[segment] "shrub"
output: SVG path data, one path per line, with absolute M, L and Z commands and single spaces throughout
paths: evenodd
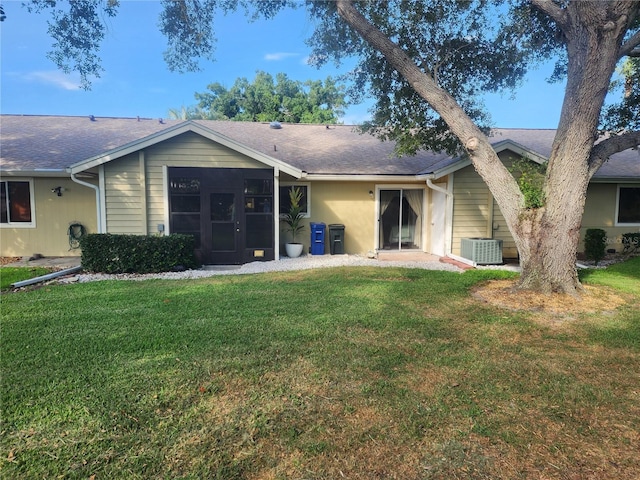
M 546 168 L 546 164 L 539 164 L 525 157 L 514 161 L 510 169 L 511 173 L 517 181 L 525 200 L 525 207 L 528 209 L 535 209 L 544 206 L 545 201 L 544 188 L 544 184 Z
M 587 229 L 584 242 L 585 244 L 585 252 L 586 258 L 594 261 L 596 265 L 605 257 L 606 232 L 602 229 Z
M 81 238 L 80 243 L 82 254 L 81 260 L 83 268 L 89 271 L 112 274 L 117 273 L 154 273 L 193 268 L 196 264 L 194 253 L 194 240 L 192 236 L 176 234 L 165 236 L 120 235 L 107 234 L 90 234 Z

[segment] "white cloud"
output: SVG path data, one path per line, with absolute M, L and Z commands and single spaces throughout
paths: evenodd
M 80 80 L 78 74 L 68 75 L 56 70 L 50 71 L 36 71 L 26 74 L 24 77 L 27 81 L 31 81 L 50 85 L 71 91 L 80 89 Z
M 269 53 L 264 56 L 265 60 L 270 61 L 279 61 L 284 60 L 291 57 L 295 57 L 299 55 L 300 54 L 295 53 L 285 52 L 277 52 L 275 53 Z

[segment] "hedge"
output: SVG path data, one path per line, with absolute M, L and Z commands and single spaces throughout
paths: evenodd
M 109 234 L 91 234 L 83 236 L 80 240 L 80 246 L 82 250 L 81 262 L 84 269 L 91 272 L 114 274 L 119 273 L 155 273 L 188 269 L 196 267 L 196 260 L 194 254 L 194 238 L 189 235 L 174 234 L 165 236 L 118 235 Z

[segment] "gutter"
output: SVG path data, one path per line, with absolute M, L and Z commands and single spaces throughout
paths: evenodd
M 75 173 L 71 173 L 71 178 L 74 182 L 79 184 L 93 189 L 96 193 L 96 208 L 97 210 L 96 215 L 97 229 L 98 233 L 104 233 L 101 218 L 101 198 L 99 186 L 86 182 L 77 178 Z
M 47 177 L 64 178 L 68 178 L 68 172 L 63 169 L 44 169 L 22 170 L 8 170 L 2 169 L 1 172 L 2 176 L 21 177 Z
M 22 281 L 16 282 L 10 285 L 13 288 L 18 288 L 50 280 L 62 276 L 77 272 L 82 270 L 82 266 L 76 266 L 41 276 Z

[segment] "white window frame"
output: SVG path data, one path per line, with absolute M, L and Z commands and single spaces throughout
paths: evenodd
M 29 186 L 30 203 L 31 217 L 31 222 L 13 222 L 9 221 L 6 223 L 0 223 L 0 228 L 36 228 L 36 216 L 34 182 L 32 178 L 10 177 L 5 177 L 0 180 L 0 182 L 4 183 L 15 182 L 28 182 Z
M 308 182 L 303 183 L 289 182 L 280 182 L 279 188 L 300 187 L 306 187 L 306 199 L 307 203 L 306 207 L 306 211 L 303 216 L 303 218 L 311 218 L 311 184 Z M 280 219 L 287 213 L 279 211 Z M 280 207 L 278 203 L 278 211 Z
M 615 215 L 614 222 L 615 226 L 625 227 L 630 226 L 640 226 L 640 222 L 628 223 L 624 223 L 618 222 L 619 215 L 620 199 L 620 192 L 621 188 L 635 188 L 640 189 L 640 184 L 617 184 L 616 196 Z
M 422 199 L 422 209 L 421 244 L 418 250 L 414 249 L 413 251 L 427 252 L 426 247 L 428 243 L 426 237 L 429 232 L 427 225 L 429 219 L 428 204 L 428 190 L 426 185 L 420 184 L 377 184 L 375 187 L 375 195 L 374 242 L 377 251 L 381 251 L 381 246 L 379 245 L 380 233 L 380 222 L 378 221 L 380 217 L 380 194 L 381 190 L 420 190 L 423 192 Z M 445 247 L 446 250 L 446 242 Z

